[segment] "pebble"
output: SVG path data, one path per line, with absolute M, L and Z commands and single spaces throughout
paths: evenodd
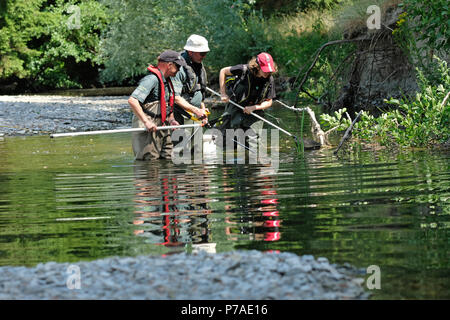
M 312 300 L 319 299 L 369 299 L 369 293 L 363 288 L 364 280 L 355 276 L 357 269 L 329 264 L 328 260 L 310 257 L 305 258 L 292 253 L 267 253 L 256 251 L 239 251 L 210 254 L 202 251 L 195 254 L 181 253 L 163 257 L 159 256 L 118 257 L 72 263 L 58 263 L 54 262 L 42 263 L 32 268 L 5 266 L 0 268 L 0 299 L 7 299 L 122 299 L 158 299 L 208 300 L 227 299 L 240 300 L 293 299 L 297 300 L 304 299 Z M 76 276 L 79 281 L 79 289 L 72 285 Z M 79 269 L 79 275 L 72 272 Z
M 115 129 L 119 127 L 131 127 L 132 112 L 127 102 L 128 96 L 78 97 L 54 96 L 28 95 L 18 95 L 16 96 L 0 96 L 0 137 L 6 136 L 25 135 L 47 135 L 53 133 L 71 132 Z

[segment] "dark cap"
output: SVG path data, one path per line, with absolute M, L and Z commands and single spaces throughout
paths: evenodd
M 178 52 L 171 50 L 167 50 L 163 52 L 162 52 L 159 57 L 159 61 L 166 62 L 173 62 L 180 66 L 186 66 L 186 63 L 184 59 Z

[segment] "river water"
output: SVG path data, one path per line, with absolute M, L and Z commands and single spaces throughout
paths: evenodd
M 374 265 L 380 268 L 381 289 L 371 289 L 373 299 L 433 299 L 450 298 L 450 242 L 450 156 L 448 152 L 410 151 L 406 153 L 360 152 L 341 158 L 334 157 L 332 149 L 307 151 L 303 157 L 298 156 L 288 138 L 280 135 L 280 160 L 276 168 L 265 165 L 235 164 L 201 164 L 175 165 L 170 161 L 134 162 L 131 151 L 129 134 L 106 135 L 51 139 L 47 136 L 19 137 L 0 137 L 0 266 L 11 265 L 33 266 L 46 261 L 71 262 L 114 256 L 157 255 L 199 251 L 220 252 L 238 249 L 289 252 L 325 257 L 332 263 L 349 263 L 363 270 Z M 370 274 L 363 273 L 361 277 L 368 279 Z

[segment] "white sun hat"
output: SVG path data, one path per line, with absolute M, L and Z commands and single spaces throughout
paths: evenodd
M 203 37 L 199 35 L 193 34 L 188 38 L 185 46 L 184 49 L 188 51 L 197 52 L 209 52 L 210 50 L 208 46 L 208 41 Z

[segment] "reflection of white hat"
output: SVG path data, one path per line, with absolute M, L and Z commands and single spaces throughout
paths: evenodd
M 210 50 L 208 46 L 208 42 L 204 37 L 197 35 L 193 34 L 188 38 L 185 46 L 184 49 L 188 51 L 197 52 L 209 52 Z

